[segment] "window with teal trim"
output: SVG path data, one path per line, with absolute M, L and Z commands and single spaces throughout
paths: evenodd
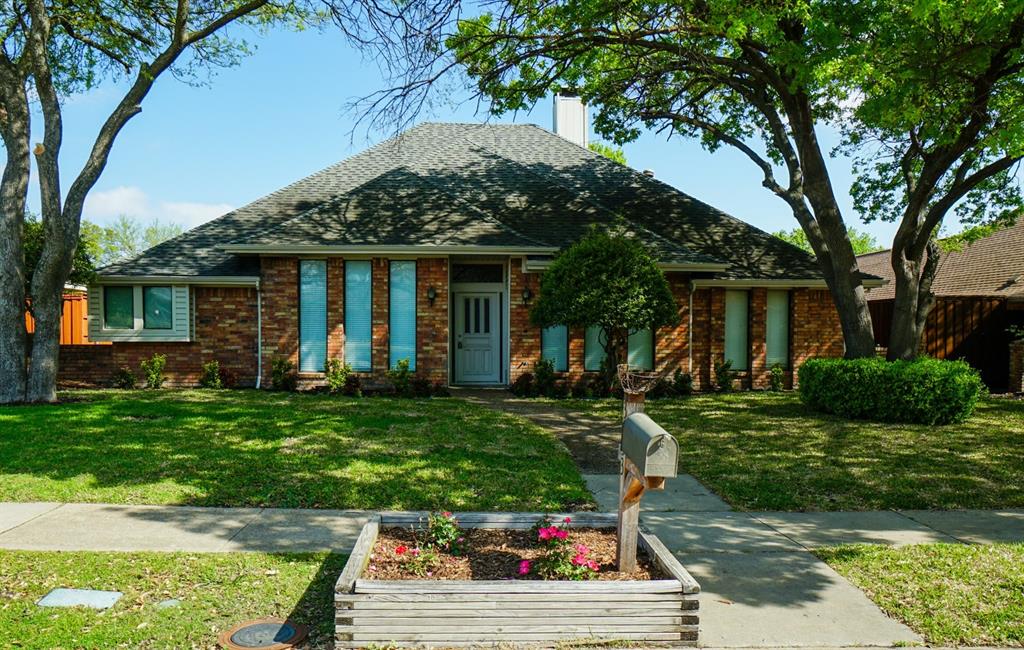
M 327 281 L 325 260 L 300 260 L 299 265 L 300 284 L 299 291 L 299 371 L 304 372 L 324 372 L 326 363 L 327 351 Z
M 395 367 L 400 360 L 408 359 L 410 370 L 416 370 L 416 261 L 396 261 L 390 261 L 389 298 L 390 367 Z
M 628 365 L 632 368 L 650 371 L 654 369 L 654 347 L 653 332 L 651 328 L 648 328 L 635 332 L 628 337 Z
M 134 329 L 134 289 L 130 286 L 107 286 L 103 288 L 104 314 L 104 328 L 109 329 Z
M 543 359 L 548 359 L 552 361 L 556 372 L 566 372 L 568 369 L 568 328 L 562 324 L 542 329 L 541 343 Z
M 630 334 L 628 341 L 628 362 L 630 366 L 646 370 L 653 370 L 654 364 L 654 350 L 653 331 L 649 328 Z M 584 370 L 589 371 L 599 371 L 606 355 L 604 347 L 604 335 L 601 328 L 597 326 L 593 326 L 586 329 L 584 343 Z
M 345 261 L 345 293 L 344 297 L 345 317 L 345 361 L 354 370 L 364 372 L 372 370 L 371 349 L 372 334 L 371 311 L 371 264 L 369 260 Z
M 725 342 L 724 355 L 727 360 L 732 361 L 732 370 L 747 370 L 749 366 L 749 314 L 748 307 L 749 303 L 748 292 L 740 290 L 726 290 L 725 295 Z
M 789 313 L 789 292 L 781 290 L 769 290 L 767 294 L 766 337 L 766 361 L 768 368 L 778 365 L 784 368 L 789 368 L 789 340 L 790 336 Z

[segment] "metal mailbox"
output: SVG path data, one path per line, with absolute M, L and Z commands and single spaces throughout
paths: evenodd
M 643 477 L 656 477 L 671 478 L 677 476 L 678 454 L 678 443 L 676 439 L 644 413 L 634 413 L 624 420 L 621 444 L 621 451 L 637 468 Z

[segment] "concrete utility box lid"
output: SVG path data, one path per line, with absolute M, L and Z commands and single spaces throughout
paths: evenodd
M 676 439 L 644 413 L 634 413 L 624 420 L 621 444 L 621 450 L 626 457 L 633 462 L 644 477 L 658 477 L 671 478 L 677 476 L 678 453 L 678 443 Z
M 112 606 L 123 596 L 123 592 L 67 588 L 58 588 L 51 591 L 36 604 L 43 607 L 76 607 L 80 606 L 103 610 Z

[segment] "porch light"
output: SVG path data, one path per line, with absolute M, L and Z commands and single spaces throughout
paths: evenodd
M 430 305 L 433 306 L 435 300 L 437 296 L 437 290 L 432 286 L 427 289 L 426 295 Z
M 529 287 L 525 287 L 522 293 L 522 300 L 524 304 L 529 302 L 533 298 L 533 292 Z

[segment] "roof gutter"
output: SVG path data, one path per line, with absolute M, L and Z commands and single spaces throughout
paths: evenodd
M 92 284 L 102 285 L 107 284 L 168 284 L 166 283 L 197 285 L 209 285 L 227 287 L 250 287 L 259 285 L 260 278 L 256 276 L 192 276 L 168 275 L 164 276 L 154 275 L 99 275 Z
M 828 289 L 825 280 L 778 279 L 721 279 L 709 278 L 707 279 L 697 279 L 692 282 L 697 287 L 719 287 L 743 289 L 758 288 L 817 288 Z M 864 279 L 861 284 L 866 288 L 876 288 L 888 283 L 884 279 Z
M 293 245 L 289 246 L 245 244 L 229 244 L 220 248 L 225 252 L 240 254 L 267 254 L 290 255 L 326 254 L 345 255 L 419 254 L 438 255 L 461 254 L 499 254 L 508 255 L 553 254 L 560 249 L 553 247 L 466 246 L 462 245 L 383 245 L 377 246 L 355 245 Z
M 694 272 L 698 271 L 715 272 L 727 271 L 729 265 L 718 263 L 657 263 L 658 267 L 664 271 L 685 271 Z M 523 272 L 537 272 L 547 270 L 552 264 L 554 260 L 532 260 L 524 259 L 523 266 Z

